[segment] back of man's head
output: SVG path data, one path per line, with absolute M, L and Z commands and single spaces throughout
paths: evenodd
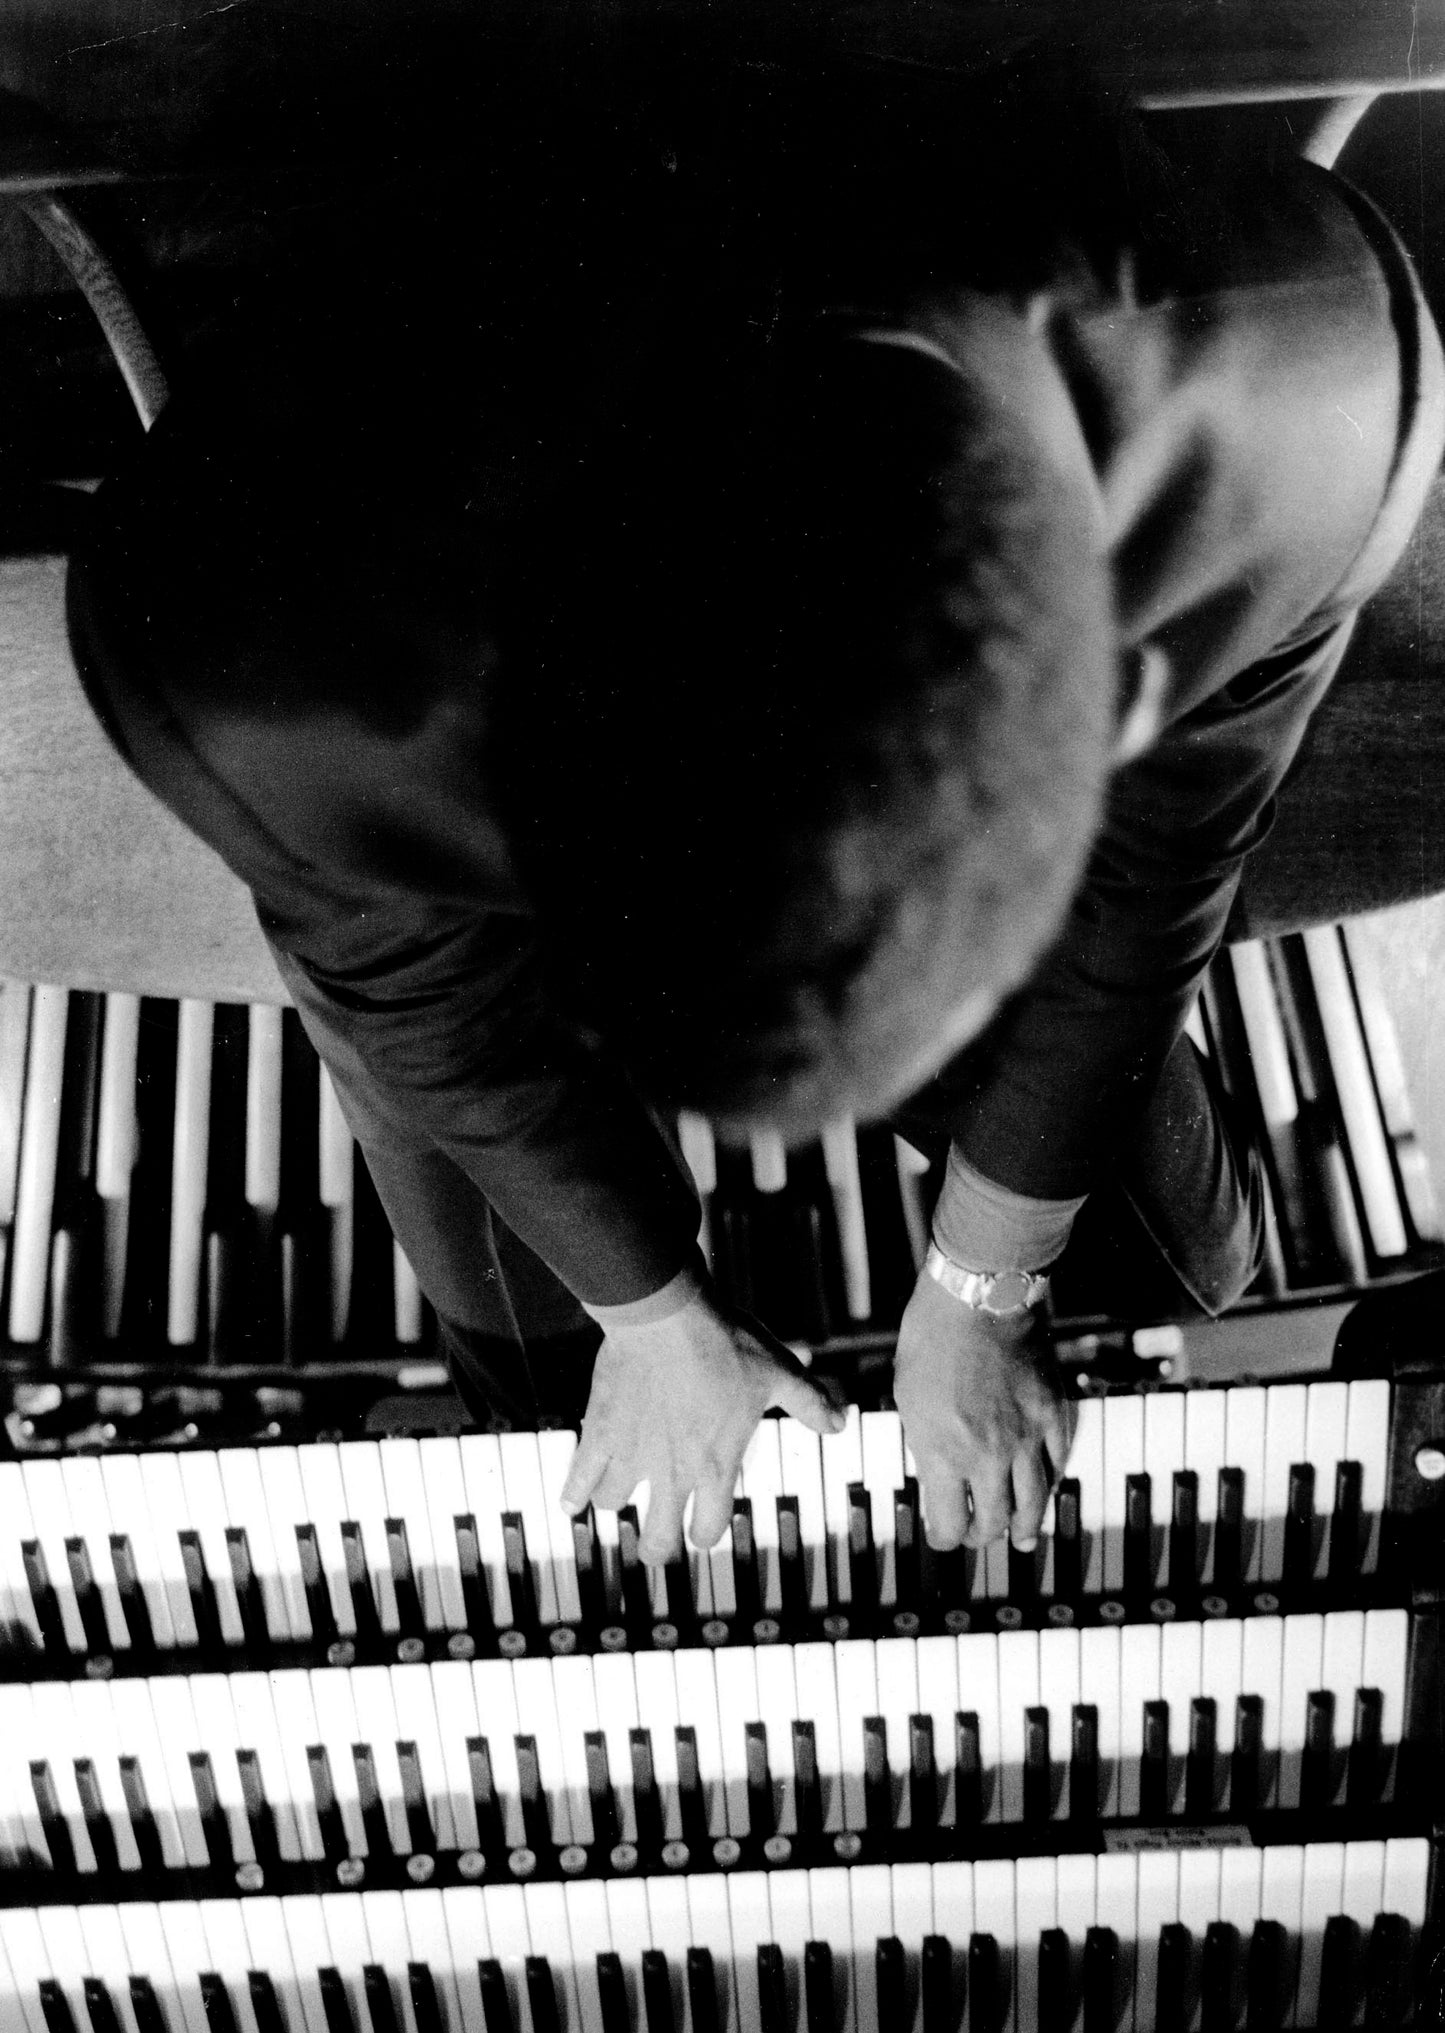
M 839 315 L 775 343 L 685 349 L 650 394 L 646 415 L 599 455 L 564 519 L 551 522 L 511 631 L 508 776 L 525 869 L 551 932 L 561 991 L 661 1099 L 800 1134 L 842 1111 L 876 1112 L 925 1080 L 1031 970 L 1059 927 L 1096 828 L 1115 708 L 1113 625 L 1096 491 L 1071 406 L 1039 343 L 1014 313 L 975 301 L 886 321 Z

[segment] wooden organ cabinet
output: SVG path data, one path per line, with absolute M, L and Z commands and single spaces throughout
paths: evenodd
M 0 1896 L 0 2033 L 1162 2033 L 1441 2026 L 1444 1409 L 1438 1226 L 1368 948 L 1333 930 L 1216 962 L 1198 1024 L 1266 1148 L 1279 1220 L 1262 1286 L 1224 1323 L 1113 1320 L 1086 1283 L 1060 1284 L 1059 1340 L 1082 1385 L 1078 1442 L 1034 1553 L 932 1554 L 887 1380 L 887 1350 L 921 1248 L 928 1181 L 885 1131 L 841 1131 L 813 1150 L 716 1151 L 703 1124 L 683 1123 L 718 1276 L 850 1387 L 849 1425 L 828 1440 L 769 1417 L 746 1457 L 729 1540 L 660 1574 L 642 1568 L 634 1511 L 566 1519 L 557 1502 L 575 1435 L 469 1430 L 435 1363 L 421 1299 L 231 879 L 126 780 L 80 706 L 59 617 L 68 489 L 102 468 L 123 423 L 29 230 L 39 224 L 92 294 L 146 415 L 165 390 L 82 223 L 85 191 L 130 195 L 129 242 L 170 278 L 166 316 L 203 326 L 215 305 L 177 252 L 197 189 L 234 187 L 235 159 L 197 111 L 228 73 L 263 81 L 278 37 L 306 67 L 339 15 L 118 5 L 0 21 L 0 164 L 10 361 L 37 368 L 41 425 L 69 430 L 44 363 L 64 364 L 82 419 L 49 467 L 21 420 L 0 585 L 9 900 L 0 902 Z M 1440 81 L 1438 6 L 1146 8 L 1119 1 L 1067 26 L 1099 73 L 1149 106 L 1296 100 L 1303 134 L 1329 97 Z M 1029 5 L 799 10 L 793 27 L 858 57 L 955 65 L 1060 32 L 1061 9 Z

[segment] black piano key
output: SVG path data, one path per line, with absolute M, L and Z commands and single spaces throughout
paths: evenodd
M 1239 1944 L 1237 1931 L 1231 1923 L 1215 1921 L 1208 1925 L 1202 1950 L 1200 1972 L 1200 2033 L 1235 2033 L 1236 2017 L 1235 2007 Z
M 1185 1812 L 1193 1818 L 1207 1816 L 1214 1808 L 1217 1728 L 1216 1703 L 1212 1697 L 1194 1697 L 1190 1706 L 1189 1742 L 1185 1773 Z
M 104 1804 L 94 1763 L 89 1758 L 79 1758 L 73 1761 L 77 1792 L 91 1845 L 100 1875 L 115 1873 L 119 1868 L 115 1834 Z
M 282 1284 L 282 1348 L 287 1365 L 295 1366 L 313 1359 L 330 1344 L 330 1225 L 320 1199 L 319 1160 L 319 1081 L 317 1056 L 294 1008 L 282 1014 L 282 1065 L 280 1194 L 277 1214 Z
M 423 1962 L 410 1961 L 407 1970 L 408 1989 L 417 2033 L 447 2033 L 436 1993 L 435 1982 L 429 1965 Z M 555 2028 L 549 2028 L 546 2033 L 555 2033 Z
M 129 1351 L 149 1350 L 158 1355 L 166 1348 L 175 1086 L 179 1004 L 149 996 L 142 999 L 137 1036 L 135 1146 L 119 1336 Z
M 263 1656 L 270 1643 L 262 1593 L 250 1551 L 245 1527 L 230 1526 L 225 1529 L 225 1541 L 246 1648 L 250 1654 Z
M 1140 1772 L 1140 1815 L 1147 1820 L 1161 1820 L 1167 1815 L 1170 1795 L 1169 1754 L 1170 1711 L 1168 1701 L 1152 1700 L 1143 1704 L 1142 1741 Z
M 957 1824 L 962 1828 L 980 1822 L 983 1817 L 983 1779 L 978 1715 L 972 1711 L 959 1711 L 955 1717 L 955 1775 Z
M 206 1567 L 199 1535 L 191 1530 L 183 1530 L 177 1534 L 187 1588 L 197 1632 L 198 1647 L 201 1651 L 214 1654 L 222 1648 L 222 1637 L 218 1599 Z
M 1200 1564 L 1198 1509 L 1198 1477 L 1194 1470 L 1183 1470 L 1173 1474 L 1167 1574 L 1169 1591 L 1176 1599 L 1187 1599 L 1197 1590 Z
M 1410 2016 L 1413 1999 L 1412 1931 L 1408 1922 L 1398 1914 L 1379 1914 L 1372 1928 L 1365 1954 L 1365 2025 L 1368 2033 L 1390 2033 L 1406 2024 Z
M 738 1309 L 750 1313 L 756 1308 L 752 1228 L 746 1208 L 735 1204 L 719 1205 L 719 1196 L 713 1202 L 713 1231 L 715 1242 L 715 1270 L 720 1282 Z M 720 1148 L 719 1155 L 720 1175 L 726 1161 Z
M 1352 1809 L 1374 1804 L 1381 1796 L 1384 1774 L 1384 1757 L 1382 1735 L 1383 1699 L 1380 1689 L 1362 1688 L 1356 1693 L 1346 1788 L 1347 1805 Z
M 333 1966 L 322 1966 L 317 1973 L 317 1983 L 328 2033 L 357 2033 L 344 1981 L 338 1969 Z
M 1146 1473 L 1133 1473 L 1126 1477 L 1124 1533 L 1123 1538 L 1123 1585 L 1126 1596 L 1134 1600 L 1152 1595 L 1153 1589 L 1152 1504 L 1151 1477 Z
M 679 1635 L 679 1642 L 691 1646 L 697 1643 L 694 1634 L 697 1619 L 693 1597 L 691 1562 L 684 1550 L 666 1563 L 662 1571 L 664 1600 L 666 1604 L 666 1620 L 673 1624 Z
M 1066 1931 L 1052 1926 L 1040 1933 L 1037 1977 L 1038 2033 L 1070 2033 L 1075 2017 L 1070 1946 Z
M 1050 1757 L 1049 1712 L 1045 1707 L 1029 1707 L 1025 1713 L 1024 1759 L 1022 1776 L 1023 1816 L 1025 1823 L 1035 1824 L 1049 1820 L 1052 1810 L 1052 1792 Z
M 123 1615 L 131 1641 L 132 1663 L 139 1664 L 155 1653 L 154 1631 L 133 1551 L 127 1534 L 111 1534 L 109 1538 L 112 1565 Z
M 807 1618 L 809 1607 L 808 1577 L 796 1496 L 782 1496 L 777 1499 L 779 1576 L 782 1621 L 789 1627 L 796 1627 Z
M 792 2033 L 787 1995 L 785 1965 L 781 1949 L 775 1942 L 759 1943 L 756 1950 L 756 1964 L 760 2033 Z
M 89 1976 L 83 1979 L 83 1991 L 88 2015 L 93 2033 L 121 2033 L 120 2019 L 114 2003 L 104 1982 L 96 1977 Z
M 1053 1590 L 1055 1598 L 1062 1603 L 1075 1603 L 1082 1596 L 1084 1567 L 1081 1516 L 1081 1490 L 1077 1478 L 1065 1476 L 1060 1482 L 1055 1495 L 1054 1568 Z
M 571 1532 L 583 1628 L 594 1632 L 613 1621 L 607 1598 L 605 1572 L 593 1509 L 589 1504 L 585 1510 L 571 1520 Z M 471 1605 L 468 1600 L 468 1624 L 472 1624 Z M 463 1585 L 465 1598 L 466 1579 L 464 1574 Z M 489 1610 L 486 1625 L 490 1625 Z
M 355 1625 L 357 1648 L 362 1651 L 376 1651 L 382 1643 L 382 1632 L 378 1608 L 372 1586 L 361 1525 L 355 1520 L 343 1520 L 340 1525 L 340 1534 Z
M 1315 1520 L 1314 1509 L 1315 1471 L 1313 1465 L 1296 1463 L 1290 1469 L 1284 1533 L 1282 1580 L 1287 1589 L 1308 1588 L 1313 1578 L 1315 1543 Z
M 483 1569 L 478 1531 L 473 1513 L 465 1513 L 455 1516 L 454 1525 L 467 1630 L 478 1643 L 489 1647 L 495 1644 L 496 1633 L 490 1597 Z M 574 1539 L 581 1520 L 574 1520 Z M 595 1527 L 591 1533 L 591 1542 L 595 1550 Z M 597 1576 L 601 1574 L 600 1559 L 596 1563 Z M 591 1524 L 590 1508 L 586 1516 Z
M 632 1789 L 638 1848 L 651 1852 L 658 1850 L 664 1841 L 664 1817 L 662 1800 L 656 1781 L 650 1730 L 639 1727 L 629 1731 L 629 1749 Z
M 103 1601 L 95 1581 L 88 1549 L 83 1539 L 72 1537 L 65 1540 L 65 1550 L 71 1585 L 75 1596 L 88 1650 L 91 1655 L 110 1654 L 111 1648 Z
M 418 1748 L 414 1741 L 397 1741 L 396 1752 L 402 1790 L 403 1806 L 413 1853 L 427 1856 L 436 1849 L 436 1839 L 429 1810 Z
M 472 1797 L 477 1820 L 480 1846 L 484 1856 L 497 1857 L 506 1850 L 504 1814 L 494 1783 L 488 1741 L 480 1736 L 467 1739 L 466 1745 Z
M 267 1971 L 248 1970 L 247 1982 L 252 2011 L 259 2033 L 289 2033 L 272 1978 Z
M 940 1620 L 950 1613 L 966 1613 L 971 1597 L 974 1567 L 978 1556 L 963 1546 L 940 1551 L 930 1546 L 925 1532 L 922 1558 L 925 1598 L 934 1621 Z
M 73 1876 L 77 1869 L 76 1856 L 71 1834 L 60 1805 L 58 1794 L 48 1760 L 32 1760 L 29 1767 L 32 1791 L 42 1831 L 55 1871 L 62 1876 Z
M 103 996 L 73 990 L 68 997 L 52 1215 L 54 1235 L 51 1257 L 49 1355 L 50 1366 L 63 1369 L 94 1355 L 100 1331 L 100 1211 L 94 1188 Z
M 209 2033 L 237 2033 L 237 2023 L 233 2006 L 223 1978 L 217 1972 L 203 1972 L 198 1979 L 203 2009 Z
M 1362 1466 L 1359 1462 L 1347 1461 L 1337 1464 L 1330 1527 L 1328 1577 L 1333 1587 L 1354 1580 L 1358 1574 L 1363 1541 Z
M 826 1941 L 810 1940 L 805 1944 L 803 1964 L 804 2033 L 836 2033 L 836 2018 L 833 1960 L 830 1946 Z M 880 2009 L 880 2025 L 888 2023 Z
M 1334 1915 L 1326 1923 L 1321 1952 L 1318 2025 L 1320 2033 L 1334 2033 L 1355 2024 L 1363 1974 L 1360 1928 L 1350 1916 Z
M 1041 1541 L 1031 1550 L 1023 1551 L 1010 1541 L 1006 1543 L 1007 1591 L 1009 1599 L 1016 1604 L 1032 1603 L 1037 1597 L 1039 1589 L 1039 1574 L 1042 1560 Z
M 383 1522 L 394 1589 L 400 1639 L 424 1639 L 426 1627 L 404 1519 L 387 1517 Z
M 1300 1793 L 1301 1807 L 1308 1811 L 1316 1811 L 1332 1804 L 1335 1786 L 1334 1733 L 1334 1694 L 1327 1690 L 1314 1690 L 1307 1699 L 1305 1742 L 1302 1756 Z
M 323 1745 L 310 1745 L 306 1751 L 311 1786 L 324 1853 L 331 1862 L 337 1862 L 349 1855 L 349 1847 L 327 1751 Z
M 249 1275 L 250 1221 L 245 1199 L 245 1132 L 249 1013 L 243 1006 L 221 1005 L 214 1011 L 206 1197 L 203 1225 L 206 1242 L 206 1351 L 209 1361 L 219 1364 L 243 1360 L 259 1337 L 262 1324 L 253 1307 L 254 1278 Z
M 920 1494 L 916 1477 L 906 1476 L 902 1490 L 895 1495 L 894 1512 L 895 1546 L 895 1589 L 897 1610 L 918 1614 L 922 1603 L 921 1558 L 922 1527 Z
M 147 1877 L 166 1868 L 158 1828 L 149 1802 L 139 1761 L 135 1756 L 127 1754 L 119 1758 L 119 1774 L 122 1792 L 138 1854 L 142 1874 Z
M 911 1827 L 925 1833 L 938 1826 L 939 1792 L 932 1717 L 916 1713 L 910 1719 L 909 1762 L 909 1803 Z
M 875 1615 L 878 1607 L 878 1574 L 870 1497 L 866 1484 L 856 1483 L 848 1486 L 848 1557 L 853 1614 L 865 1620 Z
M 390 1979 L 385 1969 L 377 1964 L 367 1964 L 363 1970 L 363 1988 L 372 2033 L 402 2033 Z
M 357 1783 L 358 1803 L 369 1855 L 383 1859 L 394 1854 L 390 1829 L 376 1771 L 374 1752 L 369 1744 L 357 1743 L 352 1745 L 352 1754 Z
M 759 1721 L 745 1724 L 744 1738 L 747 1800 L 750 1832 L 756 1837 L 766 1838 L 776 1833 L 776 1819 L 766 1726 Z
M 641 1971 L 645 2033 L 677 2033 L 671 1977 L 666 1954 L 655 1948 L 643 1950 Z
M 735 1498 L 731 1523 L 731 1545 L 737 1620 L 743 1631 L 750 1631 L 763 1614 L 762 1593 L 751 1500 Z
M 1082 1980 L 1083 2012 L 1083 2033 L 1113 2033 L 1116 2017 L 1115 1994 L 1117 1980 L 1118 1942 L 1113 1929 L 1092 1925 L 1085 1934 Z
M 1236 1703 L 1235 1742 L 1230 1765 L 1230 1808 L 1236 1814 L 1252 1814 L 1260 1806 L 1263 1744 L 1263 1706 L 1261 1697 L 1254 1695 L 1240 1695 Z
M 1003 1994 L 997 1941 L 992 1934 L 975 1932 L 970 1938 L 968 1954 L 967 2001 L 968 2013 L 968 2033 L 997 2033 L 1002 2021 Z
M 690 1946 L 686 1958 L 686 1974 L 689 2014 L 693 2033 L 719 2033 L 719 2016 L 715 1976 L 711 1952 L 706 1947 Z
M 554 1980 L 548 1959 L 544 1956 L 532 1955 L 525 1958 L 525 1979 L 534 2033 L 562 2033 Z
M 920 1998 L 922 2033 L 958 2033 L 953 2002 L 954 1991 L 952 1946 L 948 1937 L 935 1933 L 924 1937 L 920 1960 Z
M 486 2033 L 515 2033 L 515 2023 L 505 1975 L 500 1962 L 493 1957 L 479 1960 L 478 1970 Z
M 273 1871 L 280 1861 L 279 1839 L 273 1812 L 266 1798 L 259 1760 L 254 1749 L 237 1749 L 236 1760 L 245 1810 L 257 1863 L 267 1872 Z
M 620 1508 L 617 1514 L 619 1571 L 624 1623 L 636 1642 L 650 1627 L 654 1618 L 648 1572 L 640 1556 L 640 1522 L 636 1507 L 630 1504 Z M 517 1621 L 523 1622 L 518 1612 Z
M 700 1768 L 695 1729 L 690 1726 L 678 1726 L 675 1730 L 675 1751 L 678 1780 L 682 1838 L 695 1856 L 702 1856 L 708 1848 L 709 1834 L 707 1804 L 700 1776 Z
M 149 1977 L 132 1973 L 127 1979 L 132 2013 L 138 2033 L 169 2033 L 165 2014 Z
M 547 1798 L 540 1771 L 540 1763 L 535 1738 L 529 1735 L 517 1735 L 514 1740 L 525 1843 L 540 1855 L 552 1842 Z
M 228 1873 L 234 1869 L 235 1861 L 230 1826 L 219 1796 L 209 1754 L 202 1752 L 192 1752 L 188 1757 L 204 1840 L 210 1861 L 214 1869 Z
M 1214 1541 L 1213 1588 L 1215 1592 L 1226 1595 L 1238 1589 L 1243 1579 L 1244 1527 L 1244 1471 L 1236 1467 L 1223 1467 L 1218 1472 L 1217 1505 Z
M 307 1523 L 294 1527 L 303 1586 L 313 1637 L 318 1646 L 329 1646 L 337 1640 L 338 1631 L 314 1525 Z
M 872 1716 L 863 1721 L 863 1782 L 865 1826 L 870 1835 L 887 1835 L 893 1824 L 892 1784 L 888 1753 L 886 1722 L 881 1716 Z
M 904 2028 L 908 2023 L 906 1988 L 906 1961 L 902 1942 L 895 1936 L 886 1936 L 877 1941 L 875 1952 L 875 1981 L 879 2028 Z
M 1077 1704 L 1072 1708 L 1069 1780 L 1069 1819 L 1074 1822 L 1092 1822 L 1098 1818 L 1100 1795 L 1097 1708 L 1092 1704 Z
M 792 1722 L 794 1773 L 795 1812 L 799 1838 L 805 1841 L 821 1838 L 823 1817 L 821 1784 L 818 1766 L 814 1723 L 810 1720 Z
M 1245 2033 L 1276 2033 L 1284 2025 L 1288 2001 L 1285 1984 L 1287 1944 L 1284 1929 L 1277 1921 L 1260 1919 L 1254 1924 L 1248 1948 L 1245 1973 Z
M 1160 1934 L 1156 1975 L 1155 2033 L 1184 2033 L 1189 2021 L 1188 1986 L 1192 1953 L 1192 1939 L 1189 1929 L 1181 1923 L 1173 1922 L 1165 1925 Z
M 22 1562 L 45 1652 L 52 1659 L 61 1660 L 70 1657 L 70 1649 L 66 1638 L 57 1595 L 50 1578 L 43 1548 L 37 1540 L 22 1541 Z
M 612 1782 L 605 1734 L 599 1730 L 584 1733 L 584 1748 L 590 1804 L 596 1842 L 604 1850 L 610 1851 L 620 1839 L 621 1825 L 616 1796 Z
M 39 1995 L 42 2014 L 48 2033 L 78 2033 L 69 2003 L 60 1984 L 52 1978 L 43 1978 L 39 1984 Z

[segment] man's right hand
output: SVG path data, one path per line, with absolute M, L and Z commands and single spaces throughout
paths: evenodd
M 598 1354 L 579 1446 L 562 1491 L 562 1504 L 575 1513 L 590 1503 L 610 1510 L 626 1504 L 641 1481 L 650 1484 L 650 1500 L 640 1539 L 640 1554 L 649 1563 L 665 1563 L 682 1550 L 684 1513 L 690 1497 L 693 1505 L 688 1537 L 698 1548 L 717 1544 L 731 1523 L 736 1481 L 746 1448 L 765 1410 L 776 1406 L 821 1434 L 842 1429 L 844 1415 L 787 1348 L 755 1320 L 723 1310 L 711 1295 L 701 1291 L 661 1321 L 610 1328 Z

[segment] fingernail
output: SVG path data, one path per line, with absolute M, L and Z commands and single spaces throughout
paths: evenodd
M 1024 1540 L 1016 1540 L 1014 1544 L 1017 1551 L 1021 1553 L 1032 1553 L 1037 1547 L 1039 1540 L 1035 1537 Z

